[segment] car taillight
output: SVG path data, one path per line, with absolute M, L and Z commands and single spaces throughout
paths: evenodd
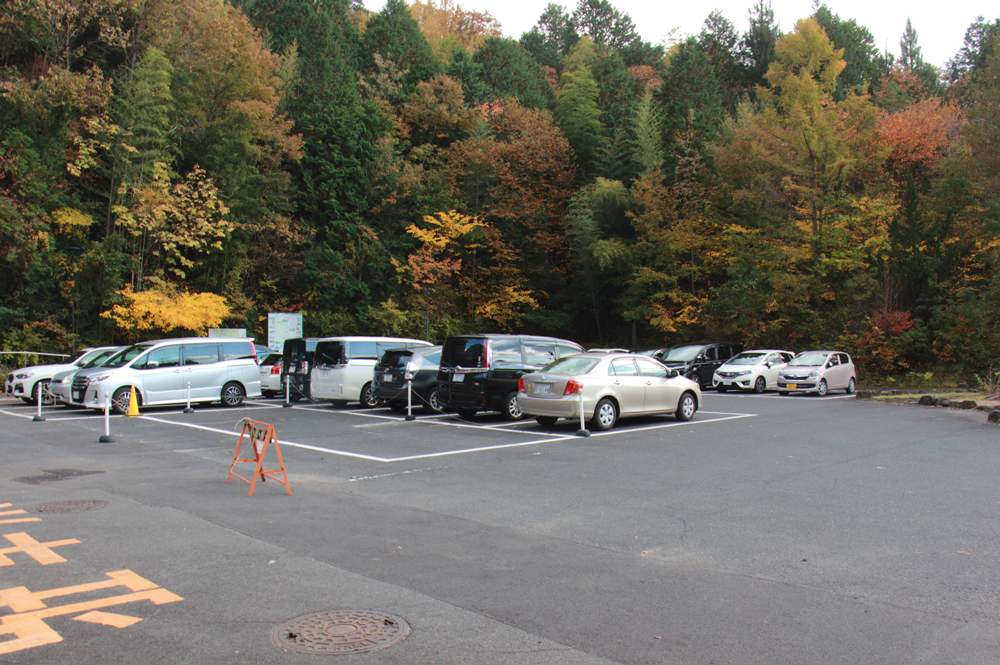
M 280 361 L 274 364 L 271 369 L 270 374 L 273 375 L 277 375 L 281 373 L 281 368 L 282 366 Z
M 524 383 L 523 378 L 518 379 L 518 392 L 522 393 L 526 393 L 526 389 Z
M 581 382 L 573 380 L 569 380 L 566 385 L 564 392 L 564 396 L 578 393 L 582 392 L 583 386 Z

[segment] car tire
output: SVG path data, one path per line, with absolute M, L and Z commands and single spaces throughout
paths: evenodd
M 817 384 L 816 394 L 821 397 L 826 395 L 828 391 L 828 385 L 825 379 L 821 379 L 818 385 Z
M 242 384 L 231 382 L 224 385 L 221 392 L 221 402 L 224 407 L 231 408 L 242 406 L 245 396 L 245 391 Z
M 521 420 L 525 417 L 517 401 L 517 391 L 512 391 L 505 397 L 504 408 L 502 415 L 504 420 L 509 421 L 516 421 Z
M 440 403 L 438 390 L 436 386 L 430 389 L 424 396 L 424 404 L 423 409 L 426 414 L 433 414 L 441 412 L 442 408 Z
M 765 392 L 766 388 L 766 379 L 762 376 L 758 376 L 754 383 L 753 392 L 759 394 Z
M 689 392 L 684 392 L 678 402 L 675 419 L 681 422 L 686 422 L 691 420 L 697 411 L 697 401 L 693 393 Z
M 38 403 L 38 391 L 41 389 L 45 391 L 42 394 L 42 406 L 48 406 L 54 404 L 54 398 L 50 395 L 48 393 L 49 380 L 40 380 L 33 385 L 29 403 L 35 405 Z
M 538 424 L 544 427 L 552 427 L 558 421 L 558 417 L 546 416 L 536 416 L 535 419 Z
M 600 400 L 596 406 L 593 416 L 590 422 L 591 428 L 600 431 L 606 431 L 611 429 L 617 421 L 618 417 L 618 409 L 612 400 L 605 398 Z
M 373 390 L 372 383 L 370 382 L 364 385 L 361 392 L 360 399 L 362 406 L 369 408 L 375 408 L 382 405 L 382 400 L 379 399 L 374 395 Z
M 123 415 L 128 413 L 131 391 L 131 386 L 124 386 L 119 388 L 113 393 L 111 401 L 111 408 L 116 414 Z M 136 390 L 136 396 L 137 406 L 141 406 L 142 402 L 140 393 Z
M 854 394 L 856 387 L 856 382 L 854 377 L 852 377 L 849 382 L 845 390 L 847 394 Z
M 407 404 L 405 402 L 397 400 L 391 400 L 389 404 L 390 409 L 397 413 L 401 413 L 406 412 L 407 408 Z
M 477 409 L 463 408 L 457 409 L 457 414 L 460 418 L 465 419 L 470 419 L 474 417 L 477 413 Z

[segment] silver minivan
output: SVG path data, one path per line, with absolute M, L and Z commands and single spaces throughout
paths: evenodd
M 404 347 L 431 346 L 429 342 L 417 339 L 385 337 L 344 336 L 324 338 L 318 341 L 313 357 L 313 365 L 310 373 L 311 393 L 313 398 L 331 400 L 338 405 L 360 401 L 364 407 L 377 407 L 381 402 L 373 394 L 372 385 L 375 365 L 380 357 L 389 349 Z
M 123 349 L 102 366 L 76 372 L 71 389 L 71 402 L 89 408 L 103 409 L 106 394 L 110 396 L 112 406 L 117 413 L 127 413 L 131 390 L 135 388 L 139 406 L 186 403 L 189 392 L 191 402 L 220 401 L 225 407 L 241 406 L 245 397 L 261 396 L 260 376 L 252 338 L 178 338 L 139 343 Z

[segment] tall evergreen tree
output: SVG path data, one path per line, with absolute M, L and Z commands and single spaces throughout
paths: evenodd
M 363 69 L 367 74 L 373 74 L 377 68 L 375 60 L 376 55 L 380 56 L 383 60 L 393 64 L 398 71 L 405 72 L 402 77 L 403 88 L 400 92 L 403 98 L 414 92 L 417 82 L 429 80 L 440 72 L 440 65 L 422 31 L 403 0 L 388 0 L 383 10 L 368 20 L 362 37 Z
M 598 176 L 603 157 L 604 140 L 598 104 L 599 90 L 589 68 L 582 66 L 563 73 L 560 79 L 560 92 L 554 115 L 557 123 L 566 137 L 576 156 L 580 182 L 589 182 Z
M 744 86 L 753 93 L 757 85 L 763 85 L 769 65 L 775 58 L 775 44 L 781 36 L 781 32 L 775 20 L 770 0 L 758 0 L 748 14 L 750 27 L 741 40 L 739 57 L 743 72 Z

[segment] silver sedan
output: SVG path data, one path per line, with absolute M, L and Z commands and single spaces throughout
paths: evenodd
M 534 373 L 526 374 L 520 379 L 517 401 L 523 413 L 534 417 L 542 426 L 551 426 L 560 418 L 579 419 L 582 399 L 583 418 L 589 421 L 589 428 L 602 431 L 612 428 L 620 417 L 659 414 L 673 414 L 678 421 L 689 421 L 700 406 L 701 392 L 697 383 L 647 357 L 629 353 L 589 353 L 563 357 Z

